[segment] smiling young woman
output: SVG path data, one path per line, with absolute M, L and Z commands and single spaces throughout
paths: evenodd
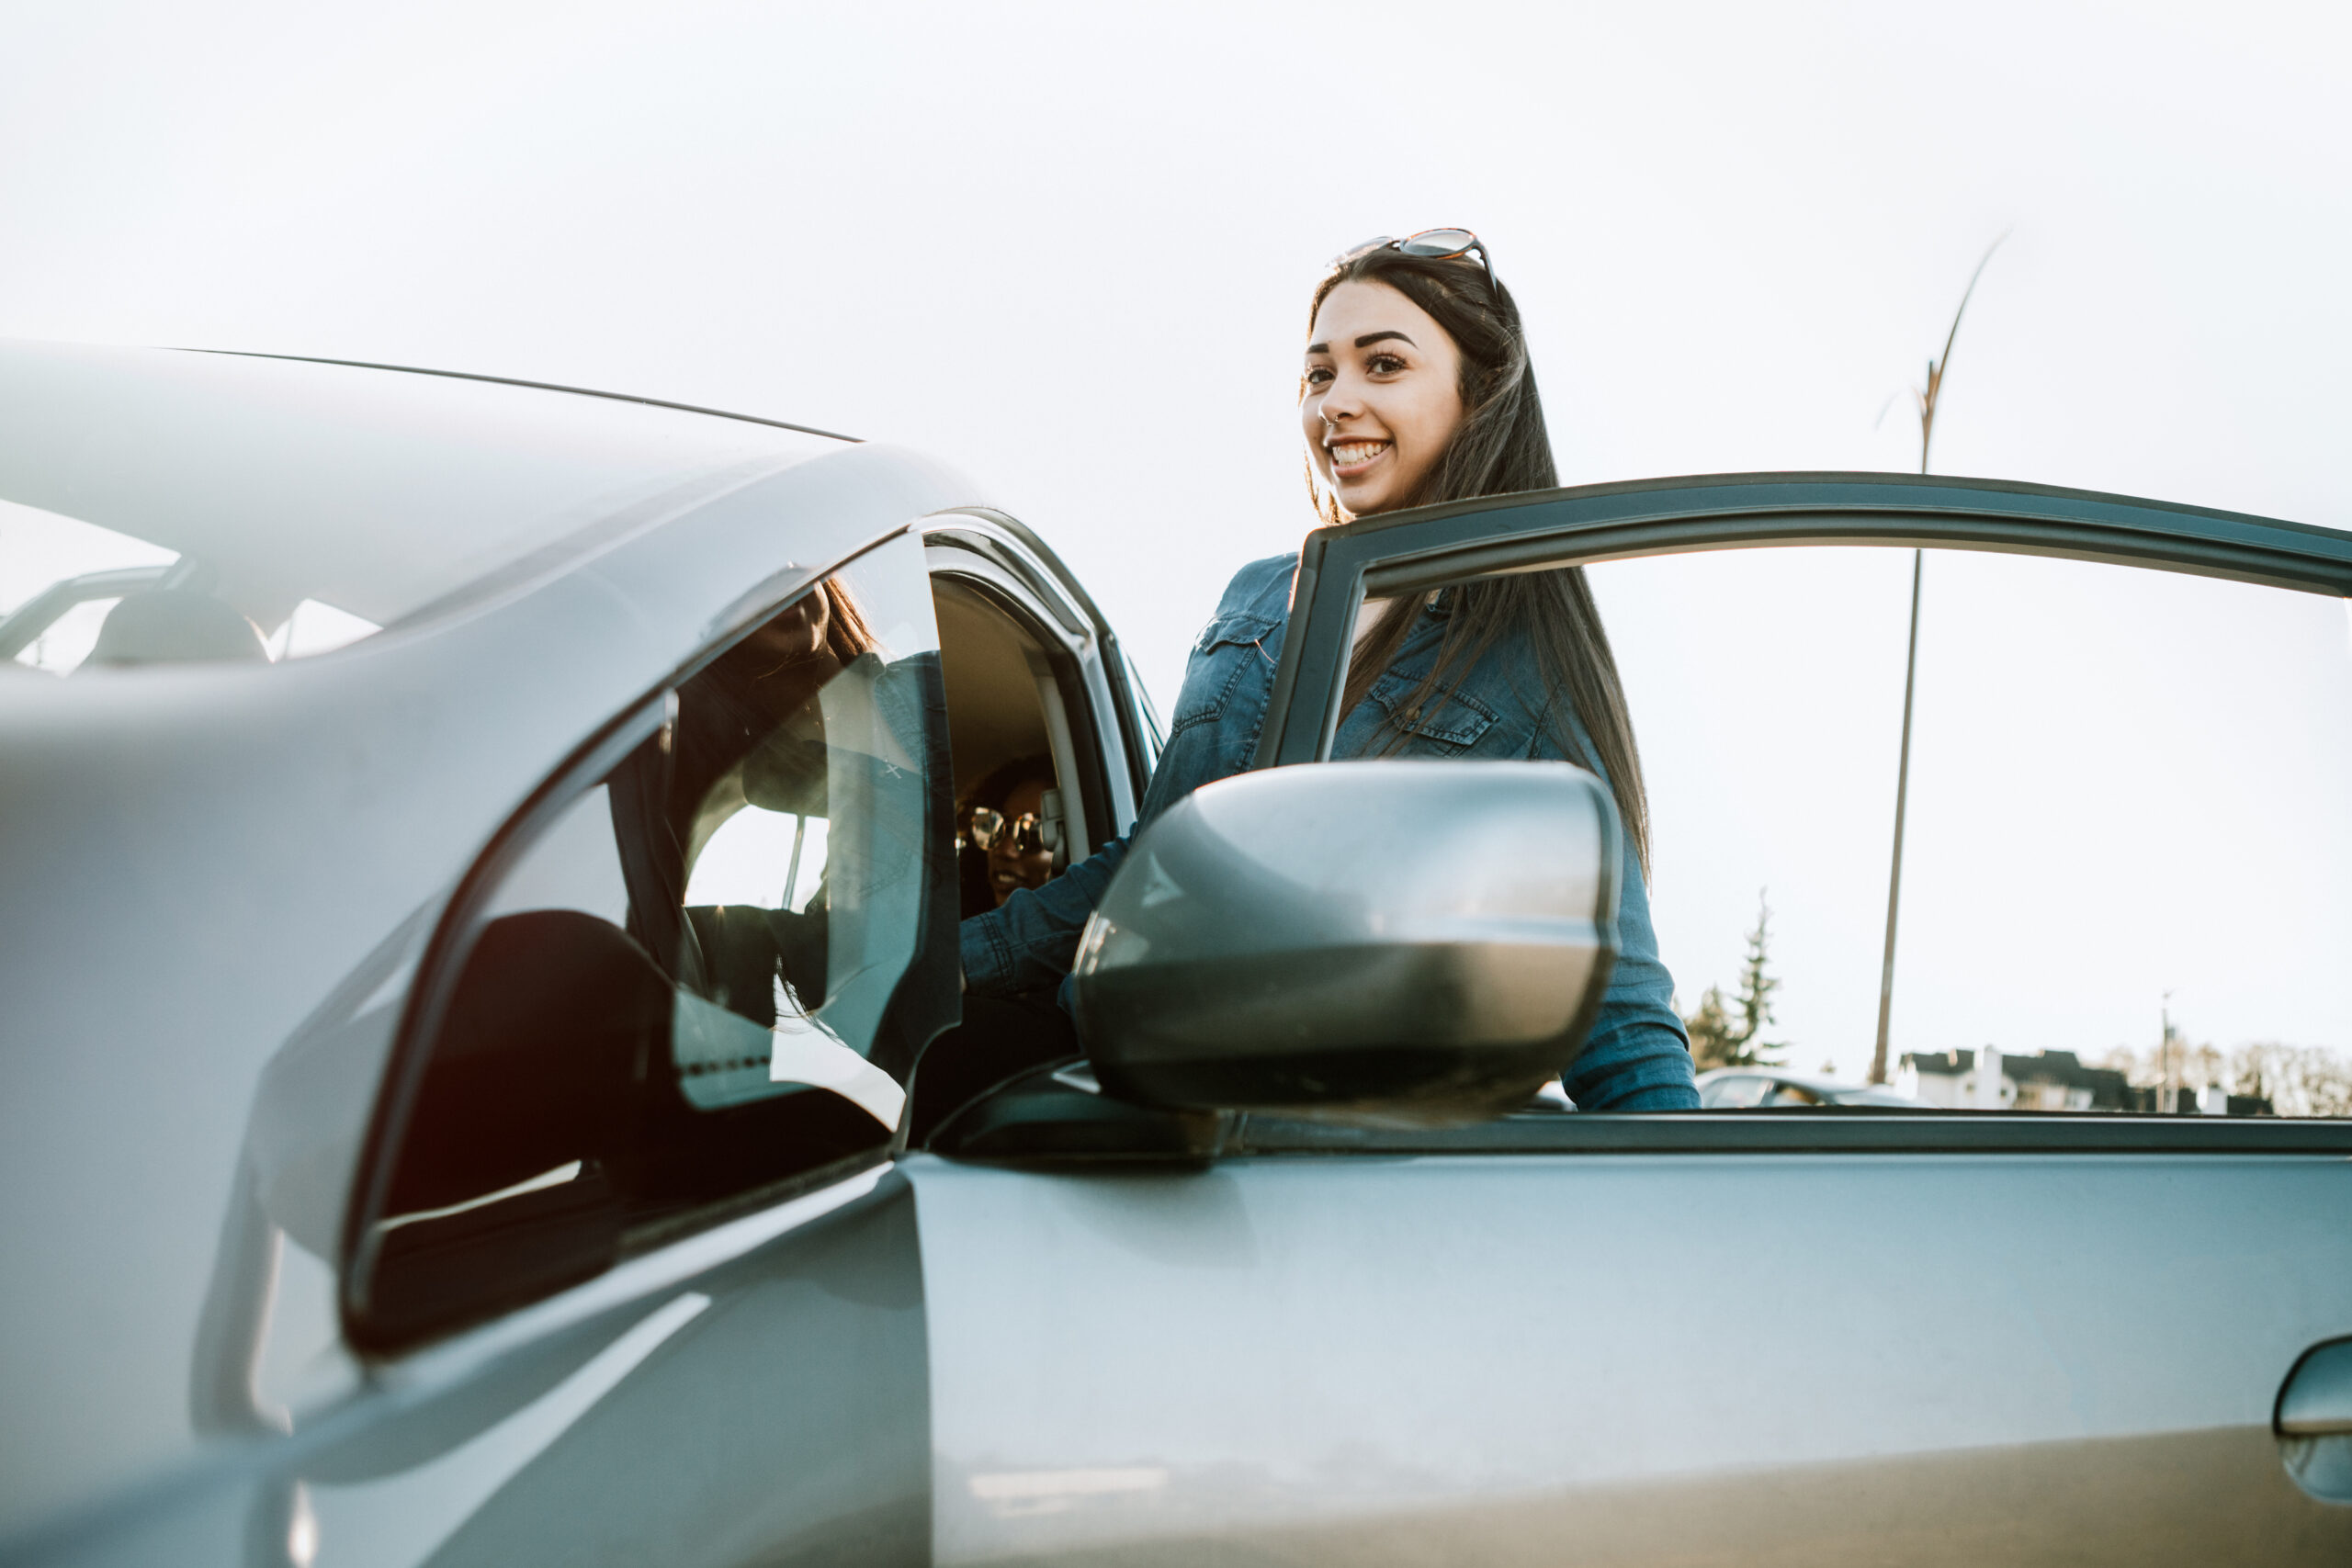
M 1638 754 L 1609 641 L 1580 570 L 1513 575 L 1368 605 L 1351 660 L 1333 758 L 1386 755 L 1571 760 L 1608 781 L 1626 829 L 1618 960 L 1599 1017 L 1564 1086 L 1584 1110 L 1694 1110 L 1698 1104 L 1686 1034 L 1670 1004 L 1672 980 L 1658 956 L 1646 898 L 1649 823 Z M 1517 306 L 1497 279 L 1482 243 L 1465 231 L 1434 231 L 1403 241 L 1375 240 L 1339 257 L 1313 292 L 1298 403 L 1317 516 L 1330 526 L 1409 506 L 1552 488 L 1557 478 Z M 1243 566 L 1194 645 L 1163 752 L 1138 818 L 1138 830 L 1196 787 L 1250 766 L 1267 709 L 1298 557 L 1292 553 Z M 1124 839 L 1041 886 L 1012 891 L 1000 908 L 964 922 L 961 948 L 975 1022 L 954 1050 L 1005 1049 L 1018 1031 L 1021 1053 L 1077 1052 L 1075 1034 L 1045 999 L 1069 971 L 1080 931 L 1125 853 Z M 990 998 L 1023 998 L 1024 1014 L 987 1024 Z
M 1349 515 L 1364 515 L 1414 504 L 1464 420 L 1463 356 L 1438 321 L 1397 289 L 1385 282 L 1350 280 L 1325 290 L 1315 312 L 1302 380 L 1301 416 L 1311 468 Z
M 1487 266 L 1457 256 L 1428 257 L 1388 241 L 1360 247 L 1342 257 L 1314 292 L 1299 402 L 1317 513 L 1328 525 L 1411 506 L 1554 488 L 1559 482 L 1517 305 Z M 1425 705 L 1447 681 L 1501 644 L 1520 644 L 1554 709 L 1546 718 L 1566 758 L 1592 768 L 1609 781 L 1641 868 L 1649 868 L 1649 818 L 1639 757 L 1611 648 L 1582 570 L 1574 569 L 1488 580 L 1447 591 L 1444 637 L 1407 708 Z M 1342 701 L 1355 711 L 1396 660 L 1419 617 L 1413 603 L 1395 601 L 1366 608 Z

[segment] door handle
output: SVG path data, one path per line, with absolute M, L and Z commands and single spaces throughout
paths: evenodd
M 2352 1337 L 2324 1343 L 2306 1351 L 2290 1372 L 2278 1396 L 2274 1421 L 2275 1429 L 2281 1437 L 2312 1438 L 2352 1434 Z

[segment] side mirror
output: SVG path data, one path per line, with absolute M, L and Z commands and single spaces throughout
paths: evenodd
M 1259 1109 L 1376 1123 L 1463 1122 L 1514 1111 L 1577 1056 L 1596 1014 L 1616 957 L 1621 829 L 1610 792 L 1593 774 L 1565 763 L 1393 760 L 1291 767 L 1238 775 L 1198 789 L 1138 837 L 1085 931 L 1075 968 L 1074 1010 L 1100 1084 L 1114 1096 L 1170 1109 Z

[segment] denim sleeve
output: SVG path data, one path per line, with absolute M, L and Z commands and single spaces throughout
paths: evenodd
M 1071 970 L 1081 931 L 1122 862 L 1133 836 L 1201 784 L 1237 772 L 1221 725 L 1196 725 L 1171 737 L 1148 787 L 1133 829 L 1039 886 L 1015 889 L 1001 907 L 961 921 L 960 946 L 967 988 L 979 995 L 1032 990 L 1059 981 Z
M 1640 866 L 1629 840 L 1624 849 L 1623 889 L 1619 914 L 1620 953 L 1606 996 L 1584 1050 L 1563 1074 L 1563 1087 L 1580 1110 L 1621 1111 L 1698 1110 L 1693 1065 L 1683 1024 L 1669 1005 L 1674 985 L 1659 956 Z
M 963 920 L 959 944 L 967 988 L 979 995 L 1036 989 L 1064 979 L 1074 963 L 1079 938 L 1125 855 L 1129 839 L 1196 788 L 1247 768 L 1270 684 L 1272 656 L 1258 647 L 1223 648 L 1206 632 L 1189 659 L 1169 739 L 1144 795 L 1133 830 L 1035 889 L 1016 889 L 1001 908 Z M 1279 626 L 1295 557 L 1278 557 L 1245 565 L 1227 587 L 1210 630 L 1230 618 L 1246 615 L 1259 628 Z
M 1071 969 L 1080 932 L 1125 856 L 1129 840 L 1123 836 L 1038 887 L 1016 889 L 1001 908 L 960 922 L 960 947 L 966 987 L 977 994 L 1001 994 L 1035 989 L 1057 982 Z

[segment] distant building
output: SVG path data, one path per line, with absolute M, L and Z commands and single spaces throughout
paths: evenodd
M 2135 1108 L 2134 1092 L 2121 1070 L 2085 1066 L 2074 1052 L 2052 1051 L 2028 1055 L 2008 1055 L 1988 1047 L 1983 1052 L 1969 1050 L 1904 1054 L 1900 1066 L 1910 1091 L 1923 1104 L 1950 1108 L 2120 1111 Z M 1980 1066 L 1991 1077 L 1980 1080 Z
M 1906 1053 L 1901 1058 L 1897 1087 L 1926 1105 L 1956 1109 L 2097 1111 L 2153 1111 L 2163 1108 L 2158 1089 L 2132 1086 L 2120 1070 L 2084 1066 L 2075 1053 L 2061 1051 L 2010 1055 L 1989 1046 L 1983 1051 L 1952 1050 L 1938 1053 Z M 2186 1114 L 2269 1115 L 2274 1110 L 2267 1099 L 2229 1094 L 2218 1085 L 2200 1089 L 2176 1088 L 2170 1111 Z

